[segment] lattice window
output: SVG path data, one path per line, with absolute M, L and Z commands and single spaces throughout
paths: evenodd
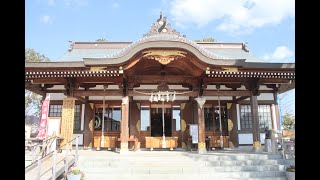
M 267 127 L 270 129 L 272 128 L 271 114 L 271 110 L 270 105 L 259 105 L 258 108 L 259 125 L 259 127 L 263 129 Z
M 204 107 L 205 124 L 205 130 L 214 130 L 213 127 L 213 108 L 211 107 Z
M 271 110 L 270 105 L 258 105 L 258 114 L 259 128 L 264 129 L 268 126 L 270 130 L 272 127 Z M 240 108 L 240 113 L 241 129 L 252 129 L 252 120 L 251 109 L 251 105 L 241 105 Z
M 78 105 L 75 105 L 74 112 L 74 130 L 79 131 L 80 131 L 81 127 L 81 109 L 80 107 L 82 106 Z
M 81 127 L 81 105 L 75 105 L 74 114 L 74 130 L 80 131 Z M 62 117 L 62 105 L 50 105 L 49 112 L 49 117 Z
M 62 105 L 50 105 L 49 112 L 49 117 L 61 117 L 62 115 Z
M 143 106 L 142 105 L 140 114 L 141 116 L 141 129 L 139 130 L 144 131 L 150 131 L 150 107 L 148 106 Z
M 240 117 L 241 125 L 241 129 L 252 129 L 252 120 L 251 109 L 250 105 L 241 105 L 240 108 Z

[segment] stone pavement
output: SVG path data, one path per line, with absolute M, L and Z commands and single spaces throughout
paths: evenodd
M 252 180 L 250 179 L 265 180 L 269 179 L 278 180 L 286 180 L 284 169 L 286 164 L 293 163 L 289 160 L 284 160 L 281 155 L 275 155 L 264 153 L 253 153 L 246 151 L 238 151 L 234 150 L 224 151 L 210 151 L 206 154 L 201 155 L 194 151 L 157 151 L 158 150 L 151 151 L 147 150 L 135 151 L 129 151 L 128 154 L 120 154 L 118 152 L 103 150 L 99 151 L 91 150 L 80 150 L 78 166 L 86 174 L 86 179 L 90 180 L 115 179 L 119 180 L 124 179 L 136 179 L 151 180 L 162 179 L 170 180 L 176 179 L 187 180 L 195 179 L 199 180 L 214 179 L 224 180 L 233 179 L 243 179 Z

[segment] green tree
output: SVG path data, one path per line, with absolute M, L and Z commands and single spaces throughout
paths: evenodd
M 99 38 L 95 41 L 98 42 L 106 42 L 108 41 L 104 38 Z
M 46 56 L 39 53 L 34 50 L 35 49 L 26 48 L 25 51 L 25 62 L 48 62 L 49 60 L 50 59 L 46 57 Z
M 293 114 L 286 113 L 283 117 L 283 121 L 282 125 L 285 130 L 294 130 L 295 128 L 295 116 L 291 115 Z
M 39 115 L 41 111 L 41 100 L 43 98 L 39 95 L 28 90 L 25 90 L 25 117 L 32 115 L 36 116 L 40 116 Z M 32 49 L 28 48 L 26 48 L 25 51 L 25 62 L 48 62 L 49 60 L 49 58 L 44 55 L 39 53 Z
M 198 40 L 192 40 L 195 42 L 213 42 L 217 41 L 213 38 L 209 37 L 210 38 L 205 38 Z

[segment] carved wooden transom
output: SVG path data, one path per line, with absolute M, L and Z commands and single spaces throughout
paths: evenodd
M 185 57 L 187 57 L 184 55 L 188 53 L 182 51 L 176 50 L 148 50 L 141 53 L 144 55 L 142 56 L 148 59 L 152 59 L 155 60 L 164 65 L 168 64 L 174 60 Z

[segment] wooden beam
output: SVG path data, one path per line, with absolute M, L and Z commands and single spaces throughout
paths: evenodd
M 75 90 L 74 92 L 74 96 L 122 96 L 122 94 L 123 94 L 121 90 L 105 90 L 107 91 L 99 90 L 91 90 L 87 91 L 83 90 Z
M 243 96 L 238 98 L 233 102 L 237 103 L 248 98 L 250 98 L 250 96 Z
M 122 89 L 118 89 L 120 90 L 105 90 L 107 91 L 99 90 L 75 90 L 74 92 L 74 96 L 122 96 L 123 94 Z M 212 90 L 213 91 L 204 90 L 203 95 L 204 96 L 251 96 L 252 94 L 252 92 L 244 90 L 245 91 L 229 91 L 231 90 L 226 91 L 222 91 Z M 179 96 L 185 96 L 196 97 L 198 96 L 198 92 L 196 91 L 191 91 L 187 93 L 185 93 L 182 95 L 176 95 Z M 149 96 L 130 90 L 128 92 L 128 96 Z M 185 92 L 185 90 L 174 90 L 178 93 Z M 141 92 L 151 92 L 151 90 L 138 90 Z M 53 90 L 49 91 L 47 91 L 52 93 Z M 57 92 L 59 91 L 55 91 L 53 92 Z
M 47 93 L 65 93 L 65 89 L 61 90 L 46 90 Z
M 248 91 L 204 91 L 203 94 L 203 96 L 219 96 L 217 95 L 222 96 L 251 96 L 252 94 L 252 92 Z
M 236 88 L 241 88 L 242 85 L 240 83 L 238 84 L 225 84 L 225 87 L 229 88 L 233 88 L 238 89 Z
M 239 84 L 239 83 L 243 84 L 244 80 L 245 79 L 249 79 L 251 78 L 225 78 L 205 77 L 204 80 L 204 84 L 208 85 L 213 84 L 222 84 L 226 83 L 231 84 Z M 259 79 L 259 83 L 262 84 L 266 83 L 271 84 L 285 84 L 290 83 L 290 80 L 286 79 Z
M 124 79 L 120 76 L 116 77 L 79 77 L 75 77 L 75 81 L 78 83 L 101 83 L 122 83 L 122 79 Z M 32 84 L 64 84 L 66 81 L 64 77 L 60 77 L 58 78 L 36 78 L 32 79 Z
M 84 103 L 86 103 L 86 99 L 82 97 L 78 96 L 73 97 L 83 102 Z
M 188 83 L 193 82 L 198 83 L 198 81 L 197 77 L 189 76 L 185 76 L 167 75 L 134 75 L 136 76 L 128 77 L 128 81 L 131 82 L 138 82 L 138 84 L 157 84 L 157 83 L 165 81 L 166 82 L 169 84 L 177 84 Z

